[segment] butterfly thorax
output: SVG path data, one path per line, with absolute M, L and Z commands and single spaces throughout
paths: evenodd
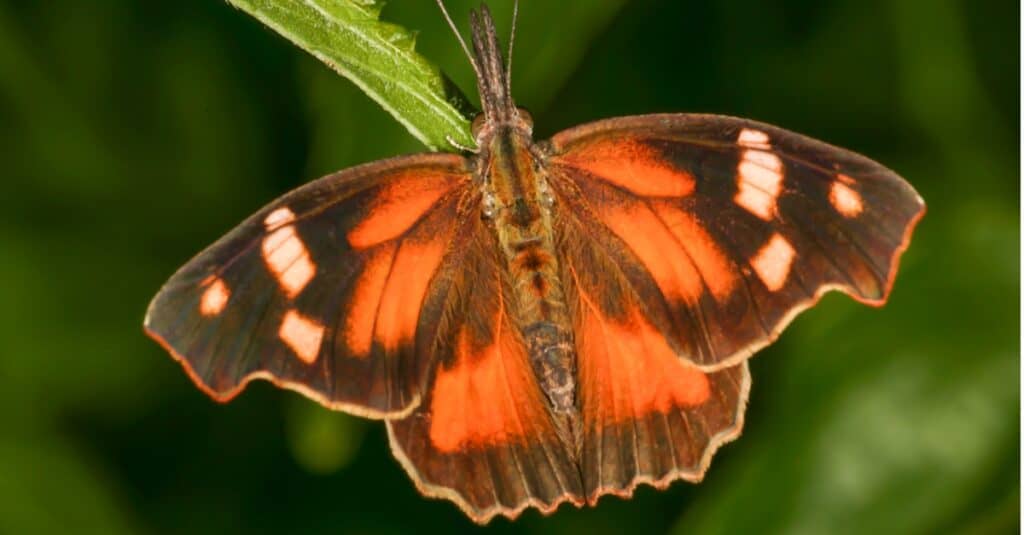
M 569 436 L 574 425 L 576 384 L 576 366 L 570 319 L 559 274 L 559 262 L 555 251 L 552 226 L 553 197 L 549 189 L 545 170 L 530 151 L 532 142 L 527 131 L 509 127 L 497 130 L 480 153 L 479 160 L 483 178 L 483 214 L 490 222 L 505 265 L 506 287 L 514 302 L 511 308 L 528 350 L 532 367 L 554 414 L 558 416 Z

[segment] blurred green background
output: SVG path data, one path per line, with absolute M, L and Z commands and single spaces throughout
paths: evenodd
M 81 533 L 400 533 L 431 528 L 448 532 L 477 530 L 451 503 L 422 499 L 388 451 L 383 426 L 321 409 L 297 395 L 259 383 L 227 406 L 210 402 L 140 328 L 147 301 L 178 266 L 267 201 L 305 181 L 354 164 L 422 149 L 398 124 L 349 83 L 248 16 L 217 0 L 6 1 L 0 3 L 0 139 L 5 193 L 0 224 L 0 533 L 37 533 L 69 528 Z M 563 509 L 548 519 L 530 511 L 514 524 L 499 518 L 489 528 L 496 532 L 854 533 L 1013 532 L 1019 531 L 1019 3 L 1007 0 L 564 1 L 523 1 L 513 82 L 518 101 L 533 111 L 540 137 L 588 120 L 633 113 L 691 111 L 723 113 L 763 120 L 865 153 L 905 175 L 930 207 L 909 249 L 889 305 L 876 311 L 834 294 L 796 321 L 779 341 L 752 361 L 754 383 L 744 437 L 720 450 L 703 485 L 677 483 L 662 493 L 643 487 L 631 501 L 608 497 L 592 510 Z M 393 0 L 382 17 L 420 32 L 418 50 L 445 70 L 475 100 L 469 67 L 431 1 Z M 510 1 L 491 1 L 501 29 L 509 25 Z M 463 29 L 470 1 L 448 0 Z

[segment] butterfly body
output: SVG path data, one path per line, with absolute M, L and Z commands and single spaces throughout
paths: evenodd
M 791 320 L 830 290 L 840 290 L 867 304 L 882 305 L 890 292 L 900 256 L 925 208 L 922 199 L 900 176 L 863 156 L 759 122 L 714 115 L 666 114 L 616 118 L 575 127 L 535 144 L 530 119 L 512 103 L 490 15 L 473 16 L 473 41 L 483 113 L 474 130 L 479 150 L 473 155 L 427 154 L 394 158 L 345 170 L 305 185 L 264 207 L 175 273 L 150 304 L 144 328 L 181 363 L 200 388 L 224 402 L 257 377 L 299 391 L 329 407 L 386 421 L 392 451 L 423 494 L 452 500 L 478 523 L 534 507 L 548 514 L 562 503 L 593 504 L 605 493 L 628 497 L 641 482 L 663 488 L 675 479 L 701 481 L 717 448 L 740 435 L 750 382 L 747 358 L 776 338 Z
M 543 160 L 535 153 L 528 119 L 517 118 L 514 125 L 487 131 L 478 141 L 484 149 L 476 157 L 482 180 L 482 214 L 492 232 L 505 264 L 502 275 L 514 298 L 509 311 L 528 351 L 528 358 L 547 401 L 559 424 L 561 436 L 573 441 L 577 410 L 575 404 L 575 358 L 570 319 L 565 300 L 554 237 L 552 208 L 555 202 Z

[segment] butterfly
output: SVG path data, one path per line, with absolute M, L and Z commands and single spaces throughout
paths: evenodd
M 179 361 L 197 386 L 217 401 L 228 401 L 256 378 L 297 391 L 329 408 L 385 421 L 392 452 L 424 495 L 451 500 L 478 524 L 500 515 L 514 518 L 529 506 L 549 514 L 562 503 L 594 505 L 603 494 L 629 497 L 640 483 L 662 488 L 677 479 L 701 481 L 717 448 L 740 435 L 751 380 L 746 359 L 777 338 L 793 317 L 833 289 L 871 305 L 882 305 L 890 293 L 900 257 L 926 207 L 915 190 L 895 173 L 863 156 L 763 123 L 718 115 L 666 114 L 613 118 L 571 128 L 542 143 L 532 140 L 532 118 L 514 105 L 490 12 L 471 12 L 473 62 L 483 111 L 472 127 L 479 151 L 467 155 L 434 153 L 397 157 L 347 169 L 306 184 L 268 204 L 178 270 L 151 301 L 144 329 Z

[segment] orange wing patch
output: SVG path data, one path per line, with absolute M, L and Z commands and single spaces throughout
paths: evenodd
M 348 305 L 348 313 L 344 330 L 344 339 L 353 356 L 363 358 L 369 356 L 372 345 L 375 324 L 383 291 L 389 275 L 394 257 L 395 247 L 380 247 L 368 260 L 356 284 L 352 299 Z
M 387 350 L 397 349 L 402 343 L 411 342 L 414 338 L 422 304 L 430 281 L 446 250 L 446 240 L 437 239 L 423 243 L 411 242 L 404 243 L 398 248 L 380 299 L 376 324 L 375 337 Z
M 455 183 L 448 174 L 436 172 L 428 173 L 420 171 L 397 177 L 386 184 L 376 196 L 368 215 L 348 233 L 347 237 L 351 246 L 357 249 L 366 248 L 395 238 L 402 235 L 426 213 Z
M 430 441 L 440 452 L 451 452 L 473 447 L 503 444 L 511 440 L 525 438 L 527 433 L 519 416 L 525 409 L 516 407 L 518 397 L 533 387 L 529 382 L 529 375 L 523 372 L 527 357 L 523 345 L 510 333 L 501 331 L 503 319 L 499 317 L 497 324 L 498 330 L 491 345 L 479 348 L 471 341 L 467 330 L 461 330 L 455 351 L 455 367 L 439 370 L 434 384 L 430 406 L 432 417 L 429 432 Z
M 715 297 L 722 301 L 728 298 L 735 288 L 737 281 L 737 274 L 734 266 L 697 219 L 690 214 L 666 202 L 656 202 L 653 207 L 658 216 L 669 230 L 676 238 L 678 243 L 686 252 L 689 258 L 699 271 L 704 282 Z
M 351 247 L 366 250 L 367 260 L 354 286 L 342 335 L 347 348 L 354 357 L 363 358 L 370 354 L 375 340 L 388 352 L 394 352 L 400 345 L 414 341 L 423 301 L 434 274 L 448 250 L 446 245 L 454 228 L 451 222 L 432 219 L 428 214 L 438 204 L 451 203 L 454 199 L 443 197 L 461 182 L 448 173 L 439 172 L 427 173 L 418 172 L 399 176 L 374 192 L 368 213 L 346 236 Z
M 708 376 L 695 367 L 685 364 L 668 345 L 665 339 L 634 306 L 624 319 L 605 318 L 587 295 L 579 288 L 581 301 L 584 305 L 577 330 L 581 383 L 590 388 L 585 394 L 584 406 L 599 412 L 599 419 L 607 424 L 627 422 L 653 412 L 665 413 L 680 407 L 691 407 L 703 404 L 711 394 Z
M 652 148 L 633 139 L 600 139 L 559 158 L 559 162 L 569 166 L 584 170 L 606 181 L 640 196 L 659 197 L 682 197 L 692 194 L 696 185 L 695 178 L 690 173 L 674 168 Z
M 694 302 L 701 296 L 704 287 L 699 273 L 679 244 L 676 238 L 654 212 L 643 203 L 634 203 L 630 205 L 611 205 L 599 207 L 602 211 L 601 218 L 616 235 L 625 242 L 645 266 L 657 283 L 666 297 L 675 300 Z

